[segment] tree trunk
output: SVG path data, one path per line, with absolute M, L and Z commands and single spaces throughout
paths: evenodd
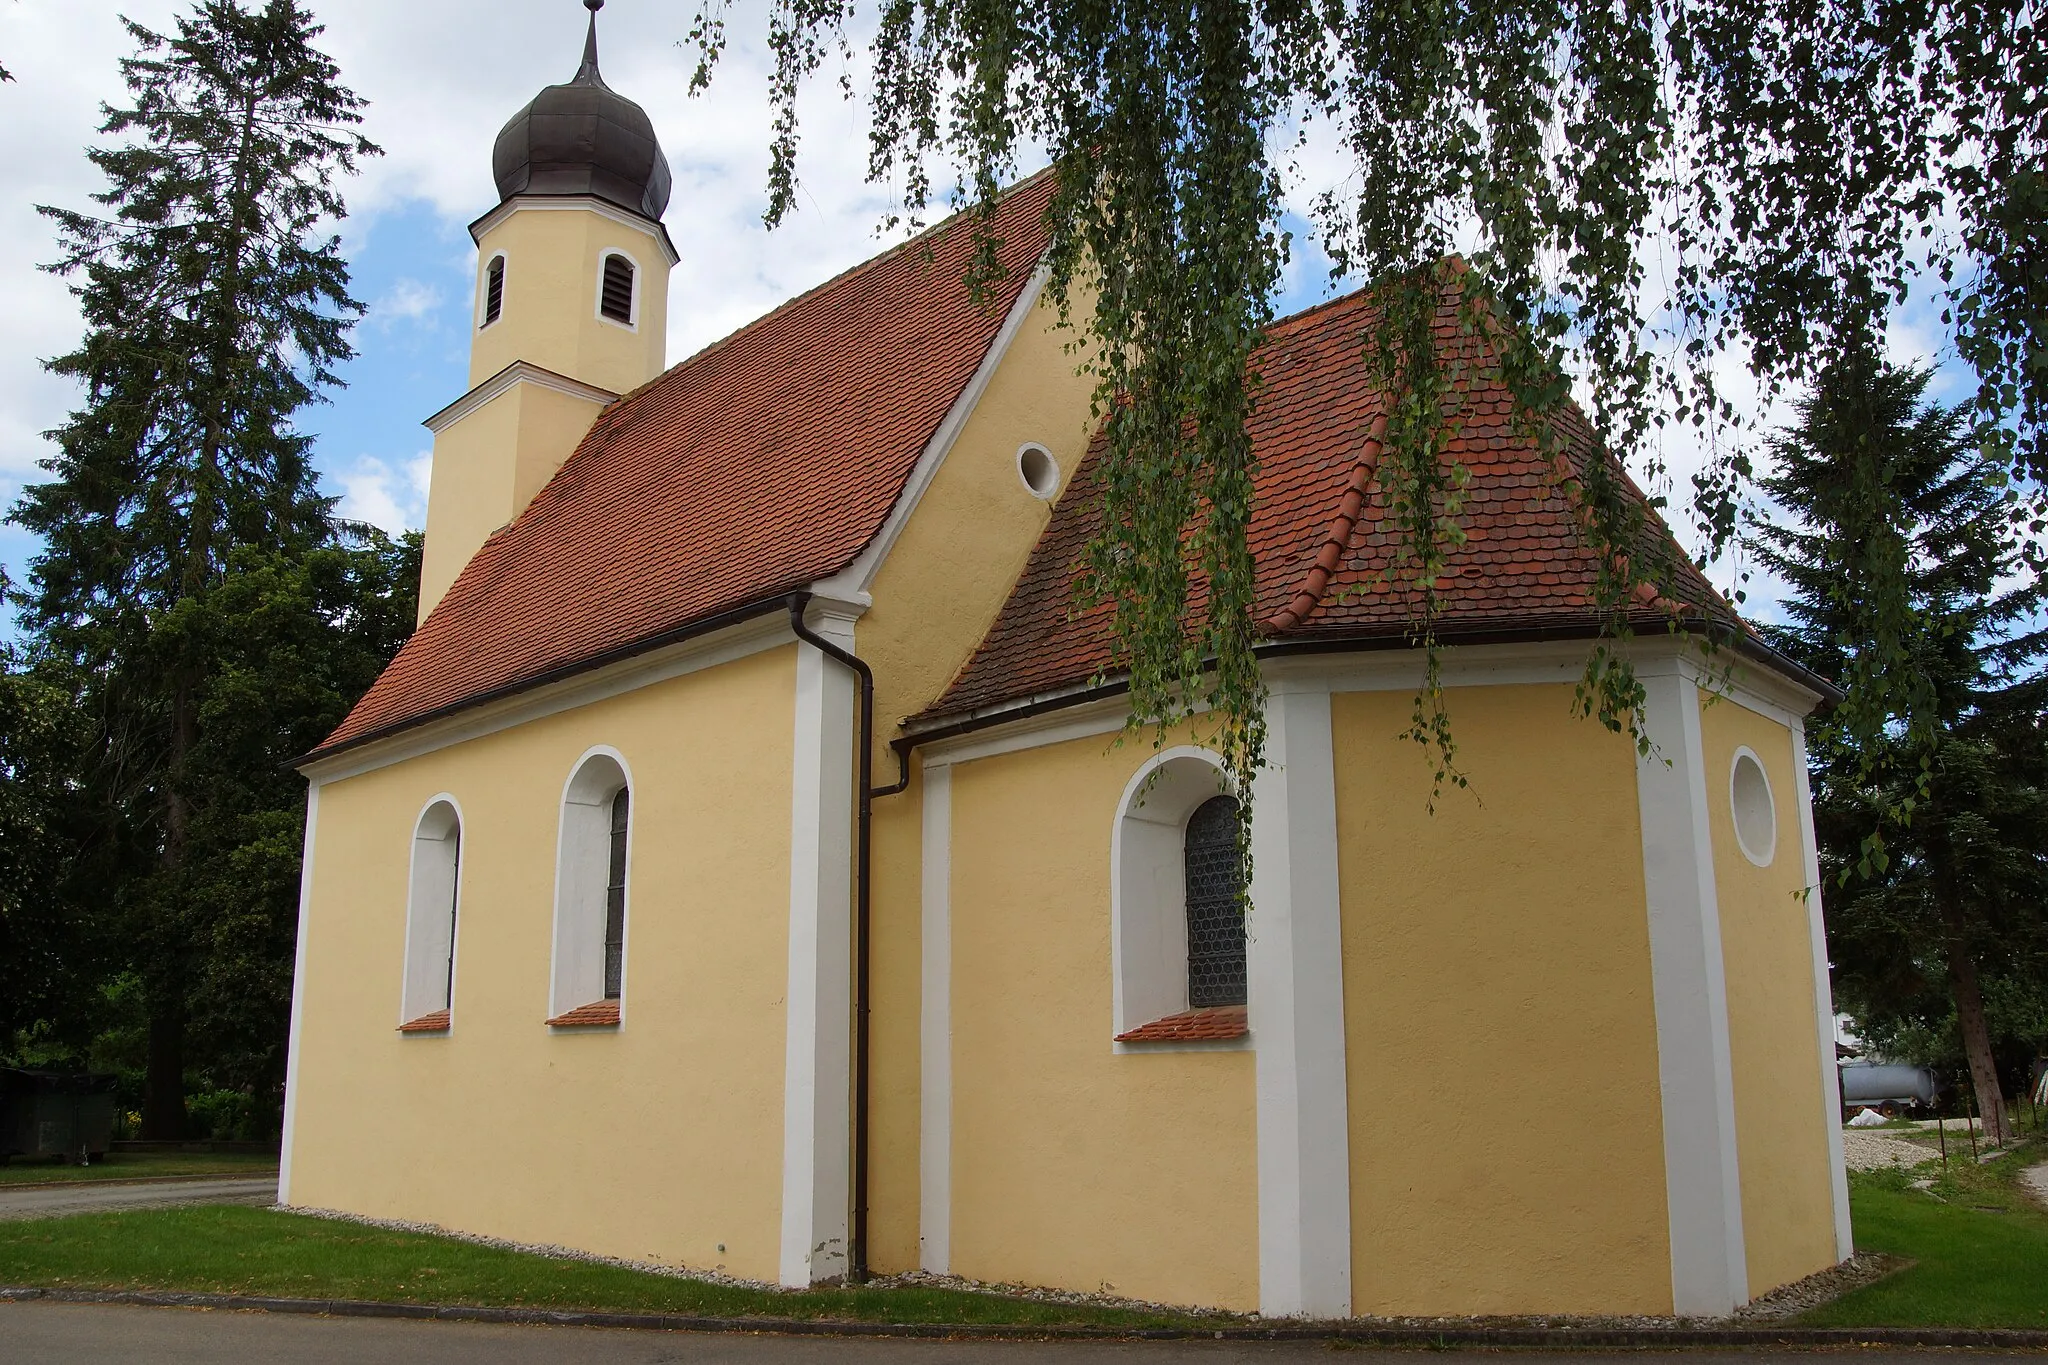
M 183 1086 L 184 1060 L 184 1019 L 182 1003 L 174 999 L 152 999 L 149 1016 L 144 1098 L 141 1114 L 141 1137 L 148 1140 L 173 1141 L 186 1137 L 186 1111 Z
M 153 912 L 156 921 L 149 936 L 159 960 L 145 966 L 145 979 L 150 981 L 147 1056 L 141 1136 L 151 1140 L 176 1140 L 185 1137 L 186 1117 L 184 1090 L 184 974 L 168 967 L 164 957 L 182 936 L 175 921 L 180 917 L 159 900 Z M 176 878 L 186 857 L 192 806 L 183 786 L 183 767 L 196 736 L 196 705 L 190 685 L 181 681 L 174 686 L 169 761 L 165 784 L 165 827 L 158 872 L 172 898 L 181 894 Z
M 1986 1136 L 2000 1145 L 2012 1140 L 2015 1130 L 2002 1096 L 1974 959 L 1969 946 L 1968 924 L 1952 871 L 1945 832 L 1929 842 L 1938 907 L 1944 928 L 1947 969 L 1971 1080 Z

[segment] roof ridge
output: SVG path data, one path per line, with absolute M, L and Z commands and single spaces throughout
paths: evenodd
M 1388 418 L 1383 407 L 1369 430 L 1365 442 L 1353 464 L 1335 516 L 1317 554 L 1288 605 L 1267 619 L 1266 626 L 1277 633 L 1300 627 L 1321 603 L 1322 596 L 1349 547 L 1382 451 Z

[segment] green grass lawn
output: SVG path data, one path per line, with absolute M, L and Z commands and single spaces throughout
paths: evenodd
M 278 1156 L 262 1154 L 148 1153 L 116 1153 L 85 1167 L 42 1160 L 30 1162 L 17 1157 L 0 1167 L 0 1188 L 15 1185 L 78 1181 L 129 1180 L 152 1177 L 213 1175 L 254 1177 L 277 1172 Z
M 2048 1148 L 2037 1142 L 2019 1153 L 1984 1166 L 1974 1165 L 1966 1154 L 1941 1175 L 1939 1167 L 1851 1174 L 1851 1207 L 1857 1248 L 1914 1258 L 1916 1265 L 1801 1317 L 1802 1326 L 1926 1326 L 2048 1328 L 2048 1216 L 2019 1189 L 2015 1176 L 2026 1165 L 2048 1159 Z M 1911 1189 L 1911 1180 L 1938 1175 L 1931 1191 Z
M 76 1289 L 154 1289 L 385 1301 L 677 1313 L 727 1317 L 766 1316 L 964 1324 L 1159 1326 L 1187 1324 L 1192 1319 L 1130 1311 L 1036 1302 L 990 1294 L 908 1288 L 829 1290 L 789 1293 L 733 1287 L 490 1248 L 448 1238 L 401 1232 L 241 1206 L 205 1206 L 0 1223 L 0 1285 Z

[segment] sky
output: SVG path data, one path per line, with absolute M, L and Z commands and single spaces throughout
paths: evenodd
M 488 164 L 497 129 L 545 85 L 568 80 L 579 62 L 586 12 L 578 0 L 310 0 L 344 80 L 369 101 L 365 133 L 386 151 L 344 187 L 351 216 L 338 226 L 358 297 L 369 304 L 341 390 L 299 420 L 315 437 L 315 463 L 343 513 L 395 530 L 423 525 L 431 442 L 420 422 L 464 391 L 475 252 L 465 226 L 497 203 Z M 683 259 L 672 276 L 668 356 L 671 363 L 888 245 L 879 224 L 894 200 L 889 188 L 865 183 L 866 108 L 839 98 L 831 71 L 802 108 L 804 144 L 796 209 L 774 232 L 764 228 L 770 111 L 761 6 L 732 5 L 732 40 L 710 92 L 694 98 L 685 89 L 696 58 L 684 45 L 697 0 L 612 0 L 600 16 L 601 60 L 608 83 L 647 108 L 676 175 L 666 223 Z M 37 268 L 57 254 L 50 226 L 34 205 L 87 206 L 100 181 L 82 151 L 96 140 L 101 103 L 123 97 L 117 62 L 133 48 L 116 12 L 156 30 L 169 30 L 183 0 L 0 0 L 0 60 L 17 78 L 0 89 L 0 507 L 10 506 L 50 451 L 41 433 L 61 422 L 77 394 L 40 363 L 75 346 L 82 326 L 65 282 Z M 1303 218 L 1288 216 L 1298 244 L 1280 305 L 1288 313 L 1335 293 Z M 1303 207 L 1346 169 L 1339 159 L 1310 156 L 1290 202 Z M 18 528 L 0 527 L 0 565 L 18 579 L 36 544 Z M 1663 451 L 1679 490 L 1705 455 L 1702 442 L 1687 435 Z M 1927 354 L 1936 336 L 1909 318 L 1893 335 L 1895 355 Z M 1753 584 L 1751 604 L 1769 614 L 1772 585 Z M 1748 402 L 1738 361 L 1723 378 Z M 1722 565 L 1716 580 L 1728 586 L 1734 566 Z

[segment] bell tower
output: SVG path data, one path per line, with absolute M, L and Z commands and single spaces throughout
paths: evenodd
M 484 541 L 516 516 L 563 463 L 606 403 L 654 378 L 664 369 L 668 278 L 678 258 L 661 219 L 671 191 L 670 169 L 644 109 L 607 86 L 599 71 L 596 23 L 605 0 L 583 0 L 590 16 L 581 65 L 569 83 L 547 87 L 503 127 L 494 146 L 493 171 L 501 202 L 469 229 L 478 249 L 468 393 L 426 421 L 435 439 L 420 598 L 420 620 L 424 620 Z

